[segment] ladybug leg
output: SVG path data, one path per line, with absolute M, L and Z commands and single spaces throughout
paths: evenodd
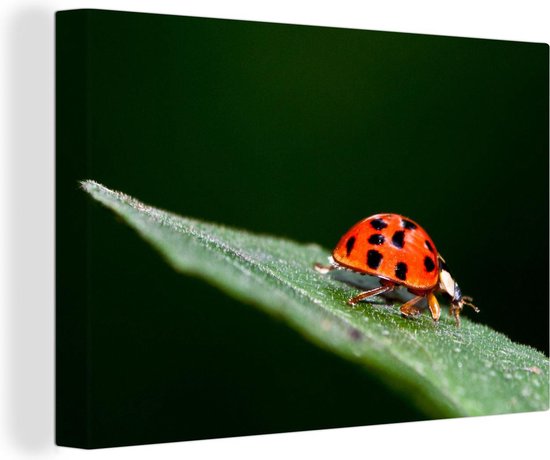
M 452 303 L 449 312 L 450 314 L 454 316 L 457 328 L 458 327 L 460 327 L 460 315 L 462 308 L 463 307 L 453 304 Z
M 472 298 L 467 296 L 463 296 L 461 300 L 455 303 L 451 303 L 450 313 L 455 317 L 455 321 L 458 328 L 460 325 L 460 314 L 463 308 L 463 305 L 467 305 L 471 307 L 478 314 L 480 310 L 472 303 Z
M 326 274 L 335 269 L 335 267 L 331 265 L 323 265 L 319 263 L 315 263 L 314 265 L 314 269 L 318 272 L 322 274 Z
M 419 302 L 424 297 L 422 296 L 416 296 L 408 301 L 400 307 L 400 310 L 401 314 L 407 317 L 413 317 L 419 315 L 422 311 L 423 310 L 418 307 L 414 305 Z
M 428 295 L 428 305 L 433 319 L 436 323 L 438 321 L 440 317 L 441 311 L 438 301 L 434 293 L 433 292 L 429 294 Z
M 348 304 L 353 306 L 360 301 L 366 298 L 393 290 L 394 286 L 392 283 L 387 283 L 375 288 L 371 289 L 351 298 L 347 302 Z

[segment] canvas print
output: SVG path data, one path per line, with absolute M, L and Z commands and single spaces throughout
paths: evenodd
M 58 445 L 94 448 L 548 410 L 548 229 L 548 46 L 543 44 L 93 10 L 60 11 L 56 17 L 56 433 Z

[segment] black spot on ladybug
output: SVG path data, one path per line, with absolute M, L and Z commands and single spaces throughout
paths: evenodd
M 387 227 L 389 225 L 381 219 L 375 219 L 371 221 L 370 224 L 375 230 L 381 230 Z
M 355 244 L 356 238 L 355 236 L 352 236 L 347 240 L 346 245 L 347 256 L 349 257 L 350 254 Z
M 403 248 L 404 244 L 404 231 L 397 231 L 393 234 L 392 239 L 392 244 L 398 248 Z
M 431 257 L 427 256 L 426 256 L 424 260 L 424 264 L 426 269 L 426 271 L 430 272 L 434 270 L 435 269 L 435 265 L 433 260 Z
M 417 228 L 416 224 L 408 220 L 404 219 L 401 222 L 402 227 L 406 228 L 404 229 L 414 230 Z
M 367 265 L 372 269 L 377 269 L 379 266 L 383 258 L 382 254 L 379 251 L 375 250 L 369 250 L 367 253 Z
M 379 234 L 374 234 L 370 236 L 368 240 L 369 243 L 375 245 L 381 245 L 384 243 L 385 239 L 383 235 Z
M 431 252 L 434 253 L 434 251 L 433 247 L 429 241 L 427 240 L 426 239 L 425 244 L 426 248 Z
M 395 275 L 398 279 L 402 280 L 406 280 L 407 272 L 408 268 L 406 263 L 402 262 L 398 262 L 395 267 Z

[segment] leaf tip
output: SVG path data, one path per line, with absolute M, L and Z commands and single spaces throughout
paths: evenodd
M 81 189 L 82 189 L 90 193 L 92 189 L 100 187 L 99 183 L 95 181 L 90 179 L 85 179 L 87 180 L 82 180 L 78 181 Z

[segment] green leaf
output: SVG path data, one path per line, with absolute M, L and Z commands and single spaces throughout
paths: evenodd
M 514 343 L 502 334 L 464 318 L 459 329 L 446 314 L 436 325 L 427 314 L 413 320 L 399 316 L 399 303 L 362 303 L 354 307 L 347 306 L 346 300 L 359 291 L 327 275 L 321 275 L 313 269 L 314 262 L 327 262 L 329 251 L 315 244 L 303 244 L 266 235 L 261 235 L 176 215 L 144 204 L 122 193 L 112 191 L 93 181 L 84 181 L 82 187 L 97 200 L 117 214 L 163 255 L 169 264 L 182 273 L 199 277 L 239 300 L 252 305 L 281 320 L 318 346 L 356 363 L 386 383 L 433 417 L 447 417 L 531 411 L 548 409 L 548 385 L 549 360 L 545 355 L 530 347 Z

